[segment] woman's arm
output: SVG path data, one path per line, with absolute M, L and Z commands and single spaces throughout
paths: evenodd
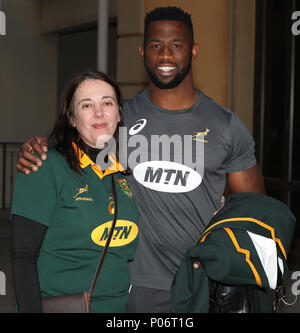
M 41 298 L 37 267 L 37 262 L 40 250 L 40 248 L 47 230 L 47 226 L 18 215 L 12 215 L 12 253 L 13 275 L 18 311 L 22 313 L 41 313 L 42 311 Z

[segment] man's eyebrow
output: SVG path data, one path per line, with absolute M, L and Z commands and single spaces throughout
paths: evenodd
M 150 39 L 145 42 L 147 43 L 156 42 L 160 42 L 163 40 L 156 38 L 152 38 L 154 39 Z M 179 38 L 175 38 L 170 41 L 175 42 L 180 42 L 184 43 L 184 40 L 183 40 Z
M 161 42 L 161 39 L 155 38 L 151 39 L 150 39 L 146 41 L 147 43 L 156 42 Z

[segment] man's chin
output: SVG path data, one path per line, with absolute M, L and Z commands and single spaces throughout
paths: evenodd
M 175 79 L 168 82 L 159 80 L 156 78 L 152 78 L 151 81 L 154 85 L 160 89 L 164 90 L 173 89 L 180 85 L 180 83 L 183 81 L 181 80 L 175 80 Z

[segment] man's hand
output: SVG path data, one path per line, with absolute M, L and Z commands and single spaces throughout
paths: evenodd
M 38 167 L 42 166 L 42 160 L 46 160 L 47 156 L 46 154 L 48 150 L 48 139 L 45 137 L 31 137 L 25 141 L 25 143 L 21 146 L 16 164 L 16 168 L 23 173 L 28 174 L 32 171 L 38 171 Z M 40 159 L 34 155 L 34 152 L 38 153 Z

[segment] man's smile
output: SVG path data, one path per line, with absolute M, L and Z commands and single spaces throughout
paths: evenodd
M 173 65 L 163 64 L 165 65 L 158 65 L 157 67 L 157 71 L 160 76 L 170 76 L 175 74 L 174 72 L 176 71 L 177 67 Z

